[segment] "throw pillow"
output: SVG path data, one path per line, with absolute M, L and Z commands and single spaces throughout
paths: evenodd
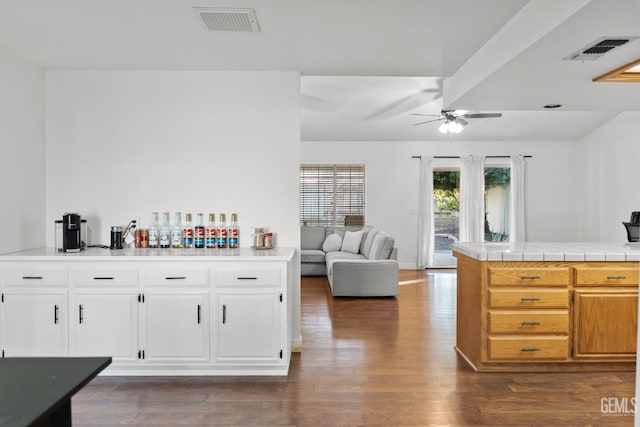
M 379 230 L 375 228 L 372 228 L 369 232 L 364 240 L 363 246 L 361 248 L 361 253 L 366 256 L 364 257 L 370 258 L 370 253 L 374 238 L 379 232 Z
M 348 231 L 344 235 L 342 243 L 341 251 L 353 253 L 358 255 L 360 248 L 360 244 L 364 235 L 364 231 L 361 230 L 356 232 Z
M 342 245 L 342 238 L 340 235 L 336 234 L 332 234 L 328 236 L 327 236 L 322 246 L 322 249 L 324 252 L 339 251 Z
M 394 238 L 383 233 L 384 232 L 380 232 L 375 236 L 369 255 L 369 259 L 388 259 L 392 251 L 394 243 Z

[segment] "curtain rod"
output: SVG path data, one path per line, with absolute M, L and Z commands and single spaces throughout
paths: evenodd
M 459 156 L 433 156 L 434 159 L 458 159 L 461 157 Z M 503 155 L 499 156 L 485 156 L 485 158 L 511 158 L 511 156 Z M 410 157 L 412 158 L 416 158 L 420 159 L 423 157 L 420 155 L 414 155 Z M 532 158 L 532 156 L 530 155 L 525 155 L 522 157 L 527 158 Z

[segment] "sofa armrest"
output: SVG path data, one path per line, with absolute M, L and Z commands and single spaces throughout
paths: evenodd
M 328 273 L 333 295 L 336 296 L 397 296 L 399 287 L 398 283 L 399 279 L 399 270 L 398 261 L 388 259 L 386 260 L 334 260 L 329 267 L 330 271 Z

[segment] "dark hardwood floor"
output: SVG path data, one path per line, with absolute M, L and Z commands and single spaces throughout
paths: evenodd
M 625 402 L 630 413 L 635 381 L 635 373 L 475 373 L 455 352 L 455 271 L 426 272 L 421 270 L 402 270 L 399 298 L 331 298 L 326 278 L 302 278 L 302 319 L 303 351 L 293 355 L 289 377 L 98 377 L 74 397 L 72 407 L 75 426 L 203 426 L 246 425 L 329 426 L 426 426 L 430 425 L 545 426 L 633 425 L 633 414 L 623 412 Z

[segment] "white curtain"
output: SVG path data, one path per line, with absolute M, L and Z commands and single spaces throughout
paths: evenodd
M 485 156 L 462 156 L 461 161 L 460 184 L 460 242 L 484 242 L 484 174 Z
M 419 193 L 418 200 L 419 204 L 418 209 L 418 257 L 417 264 L 418 268 L 425 268 L 433 264 L 434 254 L 434 234 L 432 231 L 434 227 L 433 202 L 433 172 L 432 157 L 421 157 L 420 162 Z
M 523 155 L 516 156 L 511 156 L 511 195 L 512 207 L 510 213 L 510 242 L 525 242 L 525 159 Z

